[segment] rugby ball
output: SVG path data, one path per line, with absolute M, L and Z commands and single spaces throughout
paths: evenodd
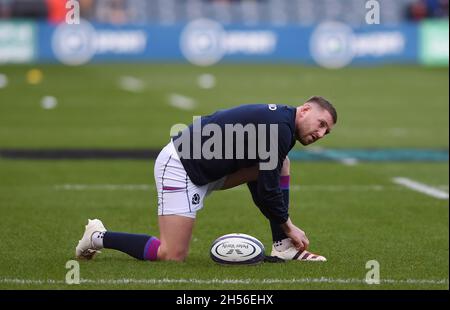
M 212 244 L 210 251 L 210 255 L 212 260 L 220 264 L 231 265 L 248 265 L 260 263 L 264 260 L 265 254 L 264 245 L 257 239 L 249 235 L 240 233 L 231 233 L 217 238 Z

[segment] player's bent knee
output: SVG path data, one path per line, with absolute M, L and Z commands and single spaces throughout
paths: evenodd
M 290 175 L 290 161 L 288 157 L 286 157 L 283 163 L 283 165 L 281 171 L 281 175 Z
M 163 247 L 161 247 L 158 252 L 158 260 L 167 261 L 176 261 L 181 262 L 185 260 L 187 258 L 188 252 L 187 250 L 179 250 L 181 249 L 171 250 L 166 249 Z
M 184 262 L 187 257 L 187 255 L 183 254 L 175 254 L 177 255 L 169 256 L 167 260 L 171 261 Z
M 168 261 L 172 261 L 183 262 L 187 257 L 187 253 L 183 252 L 174 252 L 172 253 L 170 252 L 165 254 L 164 260 Z

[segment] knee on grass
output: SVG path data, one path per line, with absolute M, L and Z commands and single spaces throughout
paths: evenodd
M 189 251 L 181 249 L 167 250 L 169 249 L 160 248 L 159 252 L 158 253 L 158 259 L 164 261 L 175 261 L 182 262 L 187 258 L 188 252 Z

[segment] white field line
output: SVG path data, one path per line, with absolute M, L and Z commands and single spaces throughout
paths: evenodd
M 184 110 L 190 110 L 194 109 L 197 105 L 197 102 L 193 99 L 189 97 L 182 95 L 174 93 L 173 93 L 169 95 L 168 100 L 169 105 Z
M 417 191 L 438 199 L 449 199 L 449 195 L 448 193 L 431 186 L 421 183 L 412 180 L 407 178 L 401 177 L 396 177 L 391 180 L 395 183 L 406 187 L 415 191 Z
M 118 191 L 120 190 L 125 191 L 143 191 L 156 190 L 154 184 L 153 186 L 146 184 L 62 184 L 60 185 L 56 185 L 53 187 L 57 190 L 80 191 L 90 190 L 111 191 Z
M 352 184 L 346 185 L 301 185 L 295 184 L 290 186 L 290 191 L 316 191 L 339 192 L 345 191 L 354 192 L 389 191 L 404 191 L 404 189 L 396 186 L 372 185 L 356 185 Z M 96 190 L 99 191 L 155 191 L 156 189 L 154 185 L 150 184 L 61 184 L 53 186 L 56 190 L 79 191 Z M 247 191 L 246 186 L 242 185 L 229 190 L 240 191 Z M 448 185 L 440 185 L 439 188 L 443 190 L 448 190 Z
M 158 279 L 134 279 L 130 278 L 116 279 L 80 279 L 80 284 L 111 285 L 136 284 L 150 285 L 159 284 L 221 284 L 225 285 L 230 284 L 234 284 L 253 285 L 257 284 L 261 285 L 270 284 L 318 284 L 322 283 L 329 284 L 367 284 L 365 279 L 351 278 L 330 278 L 322 277 L 320 278 L 303 278 L 281 279 L 197 279 L 193 278 L 187 279 L 172 279 L 168 278 Z M 431 285 L 449 285 L 449 279 L 380 279 L 380 284 L 386 284 Z M 44 279 L 31 279 L 9 278 L 0 278 L 0 284 L 33 285 L 43 285 L 48 284 L 52 285 L 59 284 L 66 284 L 64 280 Z
M 314 147 L 307 151 L 308 152 L 320 155 L 332 160 L 334 160 L 348 166 L 354 166 L 358 164 L 358 160 L 356 158 L 350 157 L 343 157 L 339 154 L 337 154 L 334 152 L 330 150 L 326 150 L 320 147 Z
M 121 76 L 118 82 L 120 88 L 127 91 L 134 92 L 141 92 L 145 89 L 145 85 L 143 81 L 137 78 L 130 76 Z
M 358 160 L 354 158 L 348 157 L 349 158 L 345 158 L 338 160 L 343 164 L 349 166 L 354 166 L 358 164 Z
M 79 191 L 90 190 L 96 190 L 113 191 L 117 190 L 130 191 L 152 191 L 156 190 L 154 185 L 144 184 L 62 184 L 53 186 L 57 190 Z M 379 185 L 291 185 L 289 190 L 296 191 L 337 191 L 381 191 L 389 189 L 397 189 L 394 186 L 390 187 Z M 244 191 L 248 189 L 242 185 L 231 189 L 231 190 Z

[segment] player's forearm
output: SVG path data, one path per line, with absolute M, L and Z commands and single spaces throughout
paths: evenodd
M 286 212 L 278 210 L 273 210 L 275 209 L 270 207 L 266 207 L 263 205 L 258 205 L 258 206 L 260 210 L 267 219 L 274 223 L 276 223 L 280 225 L 286 224 L 287 220 L 288 218 L 289 220 L 289 214 Z
M 284 204 L 283 197 L 281 190 L 269 190 L 258 182 L 258 186 L 256 192 L 256 200 L 259 202 L 258 206 L 262 212 L 269 220 L 280 224 L 285 223 L 289 218 L 288 207 Z
M 295 226 L 292 222 L 290 218 L 288 218 L 286 222 L 281 224 L 280 223 L 281 227 L 286 234 L 289 235 L 289 234 L 293 229 Z

